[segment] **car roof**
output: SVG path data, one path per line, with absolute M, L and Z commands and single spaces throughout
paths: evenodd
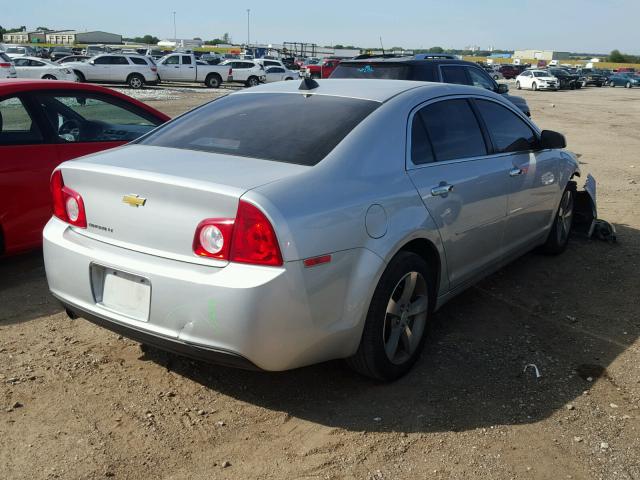
M 417 59 L 413 57 L 395 57 L 391 58 L 375 57 L 364 59 L 347 59 L 342 61 L 342 63 L 361 63 L 365 64 L 374 63 L 399 64 L 419 65 L 432 64 L 468 65 L 479 66 L 475 63 L 462 60 L 445 58 L 437 58 Z
M 140 101 L 111 89 L 92 84 L 64 81 L 59 80 L 54 82 L 50 80 L 41 80 L 18 78 L 13 79 L 0 79 L 0 96 L 22 93 L 37 90 L 37 91 L 46 90 L 54 91 L 65 90 L 71 90 L 87 92 L 93 92 L 106 94 L 136 105 L 151 113 L 159 118 L 169 121 L 170 117 L 152 107 Z
M 303 81 L 276 82 L 265 84 L 255 87 L 234 92 L 230 95 L 237 95 L 267 93 L 294 93 L 304 95 L 310 95 L 314 94 L 368 100 L 383 103 L 402 93 L 419 88 L 426 89 L 431 93 L 433 97 L 445 95 L 460 94 L 476 94 L 483 90 L 476 87 L 463 85 L 418 81 L 375 79 L 316 79 L 318 87 L 311 90 L 303 90 L 299 89 Z

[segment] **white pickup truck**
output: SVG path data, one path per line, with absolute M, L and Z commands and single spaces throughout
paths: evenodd
M 191 82 L 204 83 L 207 87 L 214 88 L 218 88 L 223 83 L 231 80 L 232 71 L 231 66 L 209 65 L 204 62 L 198 62 L 193 54 L 179 53 L 175 53 L 164 56 L 156 62 L 159 77 L 161 82 Z

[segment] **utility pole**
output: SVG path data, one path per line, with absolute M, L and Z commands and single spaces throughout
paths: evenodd
M 173 15 L 174 33 L 174 40 L 177 47 L 177 41 L 176 24 L 176 11 L 173 11 Z
M 251 45 L 250 44 L 250 9 L 247 9 L 247 46 Z

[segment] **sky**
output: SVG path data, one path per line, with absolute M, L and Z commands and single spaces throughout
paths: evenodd
M 150 34 L 162 38 L 173 38 L 173 14 L 175 10 L 177 38 L 217 38 L 228 32 L 235 43 L 247 42 L 247 9 L 250 9 L 250 41 L 262 43 L 302 42 L 323 45 L 339 44 L 366 47 L 378 47 L 381 36 L 386 49 L 397 45 L 408 49 L 433 47 L 458 48 L 475 45 L 485 49 L 492 46 L 501 49 L 540 49 L 592 53 L 607 53 L 616 48 L 625 53 L 640 54 L 640 3 L 636 0 L 550 0 L 546 1 L 512 0 L 429 0 L 355 1 L 327 0 L 311 1 L 289 0 L 215 2 L 198 0 L 179 2 L 172 0 L 111 0 L 99 3 L 91 0 L 46 0 L 41 8 L 34 8 L 34 2 L 1 1 L 11 3 L 11 9 L 0 8 L 0 25 L 6 28 L 24 25 L 31 29 L 39 26 L 85 30 L 102 30 L 130 37 Z

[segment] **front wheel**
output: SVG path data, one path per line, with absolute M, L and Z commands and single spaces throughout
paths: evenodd
M 415 253 L 402 251 L 394 257 L 383 274 L 375 290 L 367 315 L 359 347 L 355 355 L 347 360 L 350 367 L 361 374 L 377 380 L 392 381 L 407 373 L 419 357 L 425 340 L 428 323 L 434 300 L 432 296 L 435 291 L 426 261 Z
M 532 90 L 537 91 L 538 89 L 537 84 L 534 82 L 532 85 Z
M 248 87 L 254 87 L 259 85 L 259 80 L 257 77 L 253 76 L 250 76 L 246 83 L 247 88 Z
M 43 80 L 57 80 L 57 78 L 53 75 L 47 74 L 42 77 Z
M 543 246 L 544 252 L 551 254 L 560 254 L 565 250 L 568 243 L 573 222 L 574 200 L 575 184 L 570 182 L 563 194 L 550 232 L 546 242 Z
M 144 79 L 141 75 L 137 74 L 133 74 L 128 77 L 127 82 L 127 83 L 131 88 L 135 89 L 139 89 L 143 87 L 144 85 Z
M 85 77 L 82 72 L 75 70 L 74 71 L 74 72 L 78 80 L 78 82 L 83 83 L 86 81 Z
M 631 88 L 632 88 L 631 82 L 627 82 L 626 84 L 626 88 L 630 89 Z
M 521 90 L 521 85 L 519 81 L 517 81 L 516 84 L 516 88 L 517 90 Z

